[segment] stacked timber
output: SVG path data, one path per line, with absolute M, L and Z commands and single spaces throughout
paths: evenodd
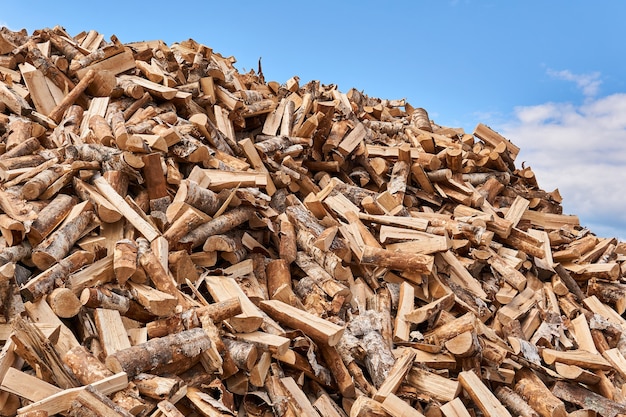
M 597 237 L 573 215 L 563 214 L 558 191 L 542 191 L 531 168 L 515 166 L 519 147 L 481 123 L 472 133 L 435 124 L 423 108 L 414 108 L 405 100 L 383 100 L 313 81 L 302 86 L 296 76 L 283 83 L 265 81 L 262 70 L 239 73 L 232 57 L 226 57 L 193 40 L 167 45 L 160 41 L 126 43 L 91 31 L 72 36 L 59 27 L 33 32 L 0 30 L 0 318 L 0 411 L 1 415 L 148 416 L 446 416 L 614 416 L 626 414 L 625 279 L 626 247 L 615 239 Z

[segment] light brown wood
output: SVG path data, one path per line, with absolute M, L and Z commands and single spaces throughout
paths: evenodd
M 77 100 L 79 95 L 83 93 L 95 79 L 97 73 L 91 68 L 84 76 L 78 84 L 66 95 L 61 102 L 56 105 L 48 114 L 48 117 L 58 123 L 60 122 L 64 112 Z
M 394 340 L 408 342 L 409 340 L 411 327 L 410 322 L 406 320 L 406 314 L 410 312 L 414 309 L 414 303 L 415 295 L 413 286 L 407 282 L 403 282 L 400 286 L 400 292 L 396 318 L 394 324 L 394 332 L 393 336 Z
M 235 297 L 240 301 L 242 313 L 230 318 L 229 322 L 235 330 L 243 333 L 256 331 L 261 326 L 263 319 L 261 312 L 249 299 L 237 284 L 232 278 L 207 276 L 205 282 L 209 291 L 214 299 L 219 302 L 225 301 Z
M 70 274 L 85 266 L 93 263 L 95 257 L 91 253 L 84 251 L 76 251 L 33 278 L 20 288 L 20 293 L 25 300 L 30 301 L 35 301 L 47 294 L 51 292 L 56 285 L 57 281 L 62 281 Z
M 389 395 L 395 393 L 411 368 L 416 355 L 415 351 L 408 349 L 404 349 L 391 369 L 387 378 L 379 388 L 373 398 L 377 401 L 383 401 Z
M 543 359 L 548 365 L 558 362 L 570 365 L 574 365 L 589 369 L 594 369 L 607 370 L 611 368 L 611 364 L 608 362 L 598 354 L 580 350 L 559 351 L 551 349 L 543 349 L 542 354 Z
M 344 332 L 344 328 L 307 312 L 298 309 L 277 300 L 265 300 L 260 303 L 260 307 L 271 317 L 279 322 L 295 329 L 301 330 L 314 339 L 334 347 L 339 341 Z
M 464 389 L 483 413 L 487 416 L 508 416 L 512 415 L 508 411 L 483 383 L 475 373 L 471 371 L 464 371 L 459 374 L 459 381 Z
M 103 177 L 98 177 L 93 180 L 94 185 L 100 192 L 104 196 L 119 210 L 126 219 L 150 241 L 154 240 L 159 235 L 158 231 L 131 208 L 128 204 Z
M 539 415 L 543 417 L 563 417 L 567 415 L 564 404 L 559 398 L 555 397 L 534 372 L 526 368 L 519 371 L 515 387 L 515 391 L 520 394 Z
M 449 293 L 423 306 L 408 312 L 404 314 L 404 319 L 410 323 L 419 324 L 436 316 L 439 312 L 451 309 L 454 305 L 454 294 Z
M 46 382 L 36 377 L 20 371 L 14 368 L 9 368 L 6 373 L 0 385 L 0 388 L 5 391 L 18 395 L 30 401 L 35 402 L 56 394 L 63 390 L 54 385 Z
M 626 407 L 622 404 L 609 400 L 579 385 L 558 381 L 552 390 L 556 396 L 564 400 L 578 405 L 596 412 L 600 415 L 613 416 L 624 414 L 626 411 Z
M 43 400 L 41 408 L 24 408 L 24 412 L 118 415 L 116 404 L 134 415 L 241 414 L 386 416 L 423 414 L 427 416 L 500 414 L 503 405 L 514 415 L 620 414 L 626 365 L 618 350 L 624 326 L 626 247 L 615 238 L 599 237 L 563 209 L 561 193 L 543 191 L 536 173 L 526 164 L 515 167 L 519 147 L 481 123 L 470 133 L 432 121 L 424 108 L 415 108 L 405 100 L 387 100 L 293 76 L 284 82 L 266 81 L 261 67 L 241 74 L 235 60 L 191 39 L 171 44 L 156 40 L 126 44 L 91 30 L 72 35 L 59 26 L 33 32 L 0 30 L 0 130 L 0 290 L 5 323 L 0 323 L 0 339 L 8 346 L 0 355 L 0 377 L 12 367 L 6 382 L 27 391 L 20 369 L 46 383 L 40 392 L 61 390 L 42 399 L 0 390 L 0 415 L 15 415 L 22 401 Z M 110 397 L 115 404 L 91 389 L 68 391 L 113 375 L 105 365 L 108 356 L 110 366 L 152 373 Z M 138 348 L 166 338 L 175 338 L 154 359 Z
M 113 253 L 113 268 L 116 280 L 121 284 L 123 284 L 134 274 L 137 269 L 137 246 L 135 242 L 129 239 L 124 239 L 116 242 Z
M 70 318 L 77 315 L 82 305 L 77 296 L 68 288 L 57 288 L 47 295 L 47 299 L 48 303 L 57 316 L 61 318 Z
M 18 409 L 18 413 L 22 414 L 37 410 L 45 411 L 50 415 L 64 412 L 70 409 L 72 403 L 77 397 L 87 387 L 79 387 L 64 390 L 33 403 L 25 406 Z M 106 395 L 111 394 L 125 388 L 128 384 L 128 376 L 124 373 L 119 373 L 88 386 L 96 389 L 102 394 Z
M 116 310 L 97 308 L 94 313 L 94 318 L 104 353 L 108 356 L 113 354 L 121 350 L 126 349 L 131 347 L 127 332 L 122 322 L 120 313 Z
M 470 415 L 460 398 L 456 398 L 453 400 L 448 402 L 440 407 L 442 414 L 446 417 L 469 417 Z
M 130 378 L 142 372 L 157 370 L 161 366 L 170 365 L 181 360 L 187 362 L 187 368 L 191 366 L 192 361 L 211 346 L 211 340 L 202 329 L 192 329 L 160 338 L 151 339 L 145 343 L 117 351 L 107 356 L 106 361 L 107 367 L 114 372 L 126 372 Z
M 528 404 L 522 397 L 510 388 L 506 386 L 501 386 L 495 389 L 495 395 L 507 408 L 521 417 L 538 417 L 539 415 Z
M 307 398 L 305 394 L 296 383 L 293 378 L 289 377 L 279 379 L 281 383 L 289 394 L 289 398 L 295 403 L 302 414 L 307 417 L 320 417 L 319 413 L 315 409 Z
M 408 384 L 429 397 L 442 402 L 452 401 L 460 393 L 461 387 L 459 381 L 451 380 L 437 374 L 414 366 L 407 375 L 406 380 Z M 419 360 L 420 355 L 416 352 L 415 361 Z
M 390 394 L 383 400 L 382 405 L 383 409 L 390 415 L 394 417 L 424 417 L 424 415 L 418 411 L 409 404 L 394 394 Z
M 92 211 L 85 211 L 63 225 L 47 238 L 34 248 L 31 257 L 34 264 L 41 270 L 45 270 L 66 256 L 71 248 L 87 229 L 94 219 L 94 215 Z

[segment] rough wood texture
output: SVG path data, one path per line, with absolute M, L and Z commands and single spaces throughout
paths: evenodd
M 503 415 L 546 416 L 581 415 L 592 410 L 601 415 L 622 415 L 622 381 L 626 376 L 626 361 L 619 349 L 624 329 L 626 246 L 615 239 L 601 239 L 580 225 L 577 216 L 563 213 L 559 191 L 544 192 L 530 167 L 515 167 L 519 147 L 481 123 L 470 133 L 433 122 L 426 111 L 403 100 L 384 100 L 313 81 L 266 82 L 262 70 L 239 73 L 233 59 L 191 39 L 169 45 L 157 40 L 125 44 L 91 30 L 73 36 L 58 26 L 31 34 L 0 28 L 0 333 L 5 344 L 0 359 L 0 380 L 9 375 L 0 391 L 0 415 L 15 415 L 20 398 L 38 401 L 19 410 L 74 415 L 271 415 L 432 416 Z M 87 388 L 108 380 L 122 369 L 132 378 L 128 387 L 99 387 L 114 403 Z M 47 398 L 35 398 L 18 379 L 41 380 Z
M 206 333 L 201 329 L 192 329 L 163 337 L 151 339 L 147 342 L 115 352 L 106 358 L 106 366 L 114 372 L 126 372 L 131 378 L 143 372 L 152 371 L 161 367 L 183 360 L 189 364 L 203 352 L 210 348 L 212 342 Z

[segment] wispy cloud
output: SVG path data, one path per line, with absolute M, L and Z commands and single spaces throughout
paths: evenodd
M 581 91 L 585 97 L 593 97 L 597 95 L 602 82 L 600 78 L 601 76 L 600 72 L 596 72 L 585 74 L 575 74 L 568 70 L 558 70 L 548 69 L 547 71 L 548 75 L 554 78 L 566 81 L 574 82 Z
M 626 112 L 626 94 L 614 94 L 605 97 L 590 99 L 580 106 L 569 103 L 546 103 L 540 105 L 516 108 L 513 120 L 500 127 L 500 132 L 523 149 L 517 159 L 518 165 L 525 161 L 536 173 L 540 187 L 548 191 L 558 188 L 564 198 L 563 205 L 566 213 L 579 215 L 582 223 L 597 234 L 626 240 L 626 153 L 626 120 L 623 116 Z

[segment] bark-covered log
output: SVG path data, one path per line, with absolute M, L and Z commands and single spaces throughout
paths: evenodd
M 0 334 L 7 340 L 0 356 L 0 415 L 35 413 L 77 415 L 219 415 L 250 414 L 354 416 L 484 415 L 565 416 L 623 414 L 626 361 L 623 357 L 625 244 L 596 236 L 573 215 L 564 215 L 558 191 L 544 192 L 530 166 L 514 167 L 519 147 L 481 123 L 471 133 L 433 123 L 425 109 L 412 107 L 406 100 L 385 100 L 313 81 L 266 82 L 261 69 L 239 74 L 231 58 L 191 39 L 170 45 L 160 41 L 124 43 L 91 30 L 73 36 L 59 26 L 32 33 L 0 28 L 0 279 Z M 17 381 L 25 360 L 34 376 Z M 33 403 L 18 410 L 16 394 Z M 33 378 L 43 379 L 35 392 Z
M 190 244 L 193 248 L 202 245 L 208 237 L 219 234 L 223 234 L 248 221 L 253 214 L 254 210 L 250 207 L 242 206 L 230 210 L 208 222 L 203 224 L 190 232 L 180 239 L 180 244 Z
M 94 212 L 89 210 L 80 214 L 57 230 L 33 249 L 31 258 L 37 267 L 43 270 L 48 268 L 65 257 L 72 247 L 85 231 L 94 218 Z
M 159 338 L 155 338 L 141 344 L 115 352 L 106 358 L 106 367 L 114 372 L 126 372 L 131 378 L 141 373 L 154 371 L 161 367 L 174 364 L 181 361 L 186 361 L 189 366 L 193 360 L 198 358 L 202 353 L 210 348 L 212 344 L 211 340 L 202 329 L 196 328 Z

